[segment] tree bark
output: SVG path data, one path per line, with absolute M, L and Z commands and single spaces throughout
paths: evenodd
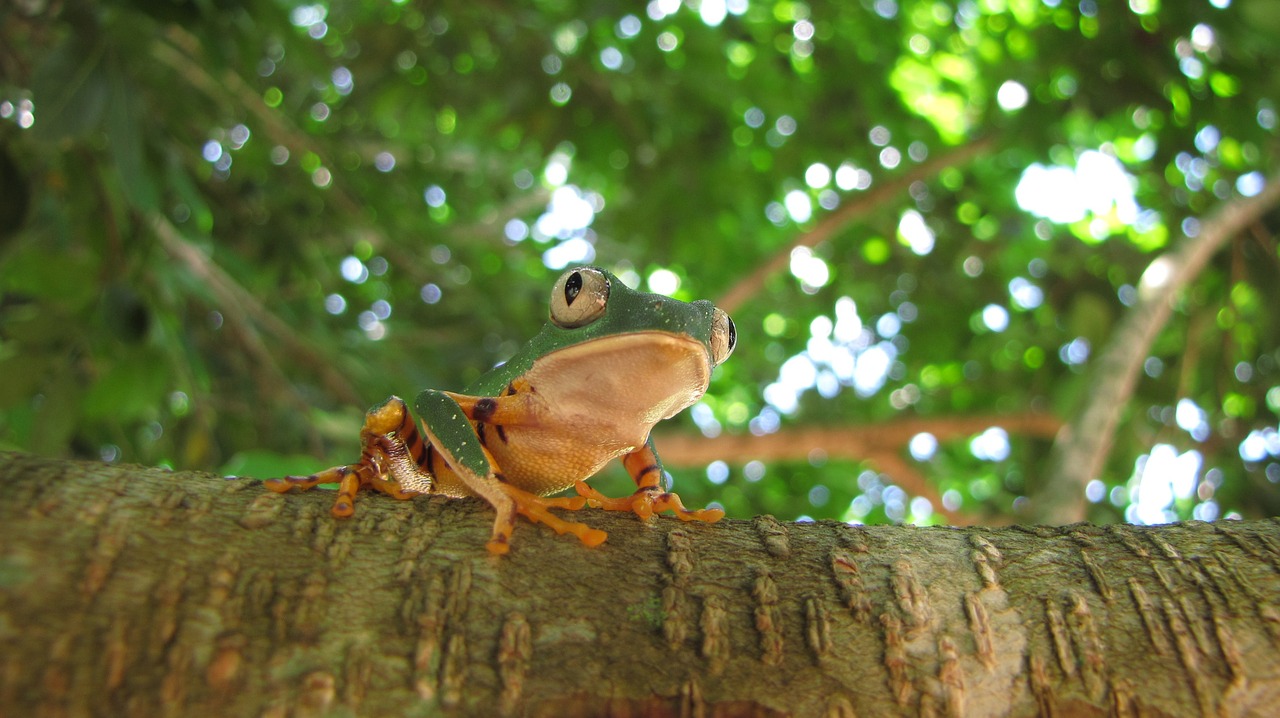
M 363 495 L 354 518 L 338 522 L 327 514 L 331 493 L 272 495 L 251 479 L 0 454 L 5 500 L 0 505 L 0 714 L 8 716 L 234 716 L 477 715 L 541 716 L 1268 715 L 1280 702 L 1280 524 L 1275 521 L 1200 523 L 1154 527 L 973 528 L 855 527 L 833 522 L 786 524 L 767 516 L 702 525 L 583 510 L 576 516 L 611 535 L 595 550 L 521 521 L 509 557 L 491 557 L 484 548 L 493 514 L 479 501 L 424 497 L 408 502 Z

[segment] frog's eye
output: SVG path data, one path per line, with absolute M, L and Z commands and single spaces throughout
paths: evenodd
M 730 356 L 736 345 L 736 328 L 730 317 L 722 310 L 715 308 L 713 312 L 710 340 L 711 354 L 713 366 L 719 365 Z
M 604 313 L 610 290 L 609 278 L 600 270 L 589 267 L 568 270 L 557 281 L 552 293 L 550 305 L 550 317 L 555 324 L 565 329 L 580 327 L 590 323 L 598 318 Z

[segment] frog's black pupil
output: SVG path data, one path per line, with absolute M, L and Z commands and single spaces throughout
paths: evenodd
M 734 323 L 731 318 L 726 317 L 728 324 L 728 346 L 731 351 L 736 345 L 736 328 Z
M 574 272 L 566 281 L 564 292 L 567 306 L 572 304 L 582 289 L 583 281 L 580 272 Z

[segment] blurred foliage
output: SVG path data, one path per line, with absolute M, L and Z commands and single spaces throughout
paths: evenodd
M 981 142 L 979 157 L 932 173 L 841 225 L 734 308 L 740 349 L 717 373 L 697 423 L 730 433 L 1042 411 L 1069 418 L 1089 391 L 1089 354 L 1097 355 L 1153 257 L 1206 213 L 1255 188 L 1276 166 L 1280 5 L 1262 0 L 1103 3 L 1038 0 L 728 1 L 432 3 L 171 0 L 93 4 L 28 0 L 0 5 L 0 448 L 269 476 L 354 460 L 363 408 L 393 393 L 410 397 L 423 387 L 458 388 L 510 353 L 542 323 L 555 266 L 583 256 L 642 282 L 660 268 L 676 274 L 679 298 L 717 298 L 862 195 Z M 1091 520 L 1118 520 L 1139 492 L 1142 459 L 1163 444 L 1193 462 L 1191 489 L 1174 487 L 1168 517 L 1280 513 L 1280 339 L 1276 213 L 1232 242 L 1182 295 L 1128 407 Z M 727 473 L 671 466 L 688 504 L 719 500 L 735 517 L 758 513 L 868 520 L 938 520 L 869 464 L 826 459 L 820 450 L 804 461 L 762 464 L 726 455 Z M 1051 439 L 1008 433 L 1008 449 L 984 456 L 980 435 L 945 441 L 918 463 L 904 446 L 887 447 L 971 519 L 1016 520 L 1019 498 L 1034 492 Z M 1120 161 L 1141 212 L 1129 217 L 1118 204 L 1054 222 L 1020 208 L 1014 191 L 1028 166 L 1073 167 L 1092 150 Z M 863 326 L 845 353 L 876 345 L 892 353 L 884 383 L 863 391 L 806 352 L 835 319 L 849 297 Z M 793 408 L 765 402 L 786 361 L 807 356 L 816 377 Z M 554 203 L 567 201 L 580 221 L 555 223 Z M 689 412 L 673 428 L 698 431 Z

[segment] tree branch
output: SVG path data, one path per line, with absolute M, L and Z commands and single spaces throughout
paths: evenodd
M 973 519 L 947 509 L 938 493 L 913 466 L 902 459 L 901 455 L 912 438 L 927 431 L 943 442 L 973 435 L 993 426 L 999 426 L 1011 433 L 1049 439 L 1061 429 L 1062 422 L 1054 416 L 1039 412 L 1013 415 L 986 415 L 955 417 L 911 417 L 888 422 L 822 427 L 795 427 L 760 436 L 728 434 L 712 437 L 677 432 L 661 433 L 654 439 L 664 463 L 678 466 L 705 465 L 716 460 L 729 460 L 740 463 L 751 460 L 772 461 L 805 461 L 813 450 L 820 449 L 830 457 L 871 462 L 911 494 L 924 496 L 951 525 L 969 525 Z
M 483 547 L 494 514 L 478 499 L 363 497 L 352 520 L 329 517 L 330 492 L 277 496 L 251 479 L 0 454 L 0 664 L 0 713 L 7 715 L 239 715 L 651 716 L 911 715 L 1263 715 L 1273 709 L 1280 682 L 1273 658 L 1280 633 L 1280 523 L 1269 521 L 1187 525 L 984 529 L 853 527 L 836 522 L 784 524 L 767 517 L 700 525 L 585 510 L 575 516 L 611 533 L 607 543 L 594 549 L 521 521 L 509 556 L 492 558 Z
M 1085 516 L 1084 485 L 1100 476 L 1110 453 L 1116 428 L 1131 399 L 1149 350 L 1172 313 L 1174 299 L 1199 274 L 1212 256 L 1232 237 L 1255 222 L 1280 202 L 1280 173 L 1269 177 L 1262 191 L 1252 197 L 1240 197 L 1224 203 L 1202 222 L 1196 236 L 1182 236 L 1174 247 L 1150 263 L 1140 280 L 1137 300 L 1122 319 L 1091 369 L 1093 377 L 1086 405 L 1059 436 L 1051 452 L 1048 479 L 1042 491 L 1031 500 L 1032 510 L 1040 522 L 1060 524 L 1079 520 Z
M 739 281 L 715 302 L 718 307 L 731 314 L 749 299 L 760 292 L 768 278 L 788 267 L 792 251 L 799 247 L 812 247 L 831 238 L 851 224 L 879 210 L 905 192 L 916 182 L 929 179 L 948 167 L 965 164 L 991 149 L 995 144 L 993 138 L 987 137 L 954 149 L 914 167 L 902 175 L 880 184 L 857 196 L 820 220 L 809 230 L 802 232 L 789 244 L 780 250 L 748 276 Z
M 315 143 L 266 104 L 259 93 L 255 91 L 235 72 L 229 69 L 216 78 L 206 68 L 210 65 L 201 59 L 202 51 L 199 39 L 177 25 L 168 25 L 165 30 L 165 41 L 157 40 L 151 46 L 151 55 L 178 73 L 185 81 L 218 104 L 243 108 L 255 118 L 271 141 L 288 149 L 293 156 L 301 157 L 308 153 L 316 155 L 323 166 L 332 168 L 336 166 L 319 145 Z M 360 204 L 334 181 L 329 190 L 343 216 L 361 216 Z
M 359 393 L 343 374 L 306 339 L 268 309 L 229 275 L 202 250 L 187 241 L 176 227 L 159 213 L 153 213 L 148 219 L 152 229 L 167 252 L 196 276 L 201 279 L 241 328 L 247 347 L 259 362 L 270 369 L 283 382 L 283 374 L 276 366 L 271 353 L 253 328 L 252 323 L 260 325 L 273 337 L 285 345 L 292 356 L 319 376 L 327 391 L 344 403 L 361 405 L 365 403 Z
M 236 72 L 228 70 L 216 77 L 208 71 L 199 39 L 179 26 L 171 25 L 166 28 L 163 39 L 152 43 L 152 55 L 173 70 L 186 82 L 218 105 L 244 108 L 256 121 L 269 141 L 286 148 L 295 158 L 314 153 L 324 167 L 335 168 L 334 161 L 321 146 L 278 111 L 268 106 L 259 94 Z M 544 188 L 536 187 L 517 196 L 472 224 L 452 227 L 449 234 L 458 239 L 501 237 L 502 226 L 509 220 L 546 206 L 551 194 Z M 401 243 L 389 242 L 380 230 L 363 226 L 359 237 L 390 258 L 398 268 L 422 283 L 429 281 L 419 268 L 423 259 L 402 248 Z M 334 199 L 337 213 L 348 218 L 364 216 L 362 204 L 339 184 L 340 172 L 334 172 L 332 184 L 323 192 Z M 476 163 L 468 153 L 456 153 L 441 158 L 437 164 L 455 171 L 476 172 Z M 372 159 L 374 145 L 367 143 L 360 147 L 367 159 Z M 413 151 L 406 145 L 399 148 L 399 156 L 411 155 Z M 496 165 L 486 170 L 497 171 Z

